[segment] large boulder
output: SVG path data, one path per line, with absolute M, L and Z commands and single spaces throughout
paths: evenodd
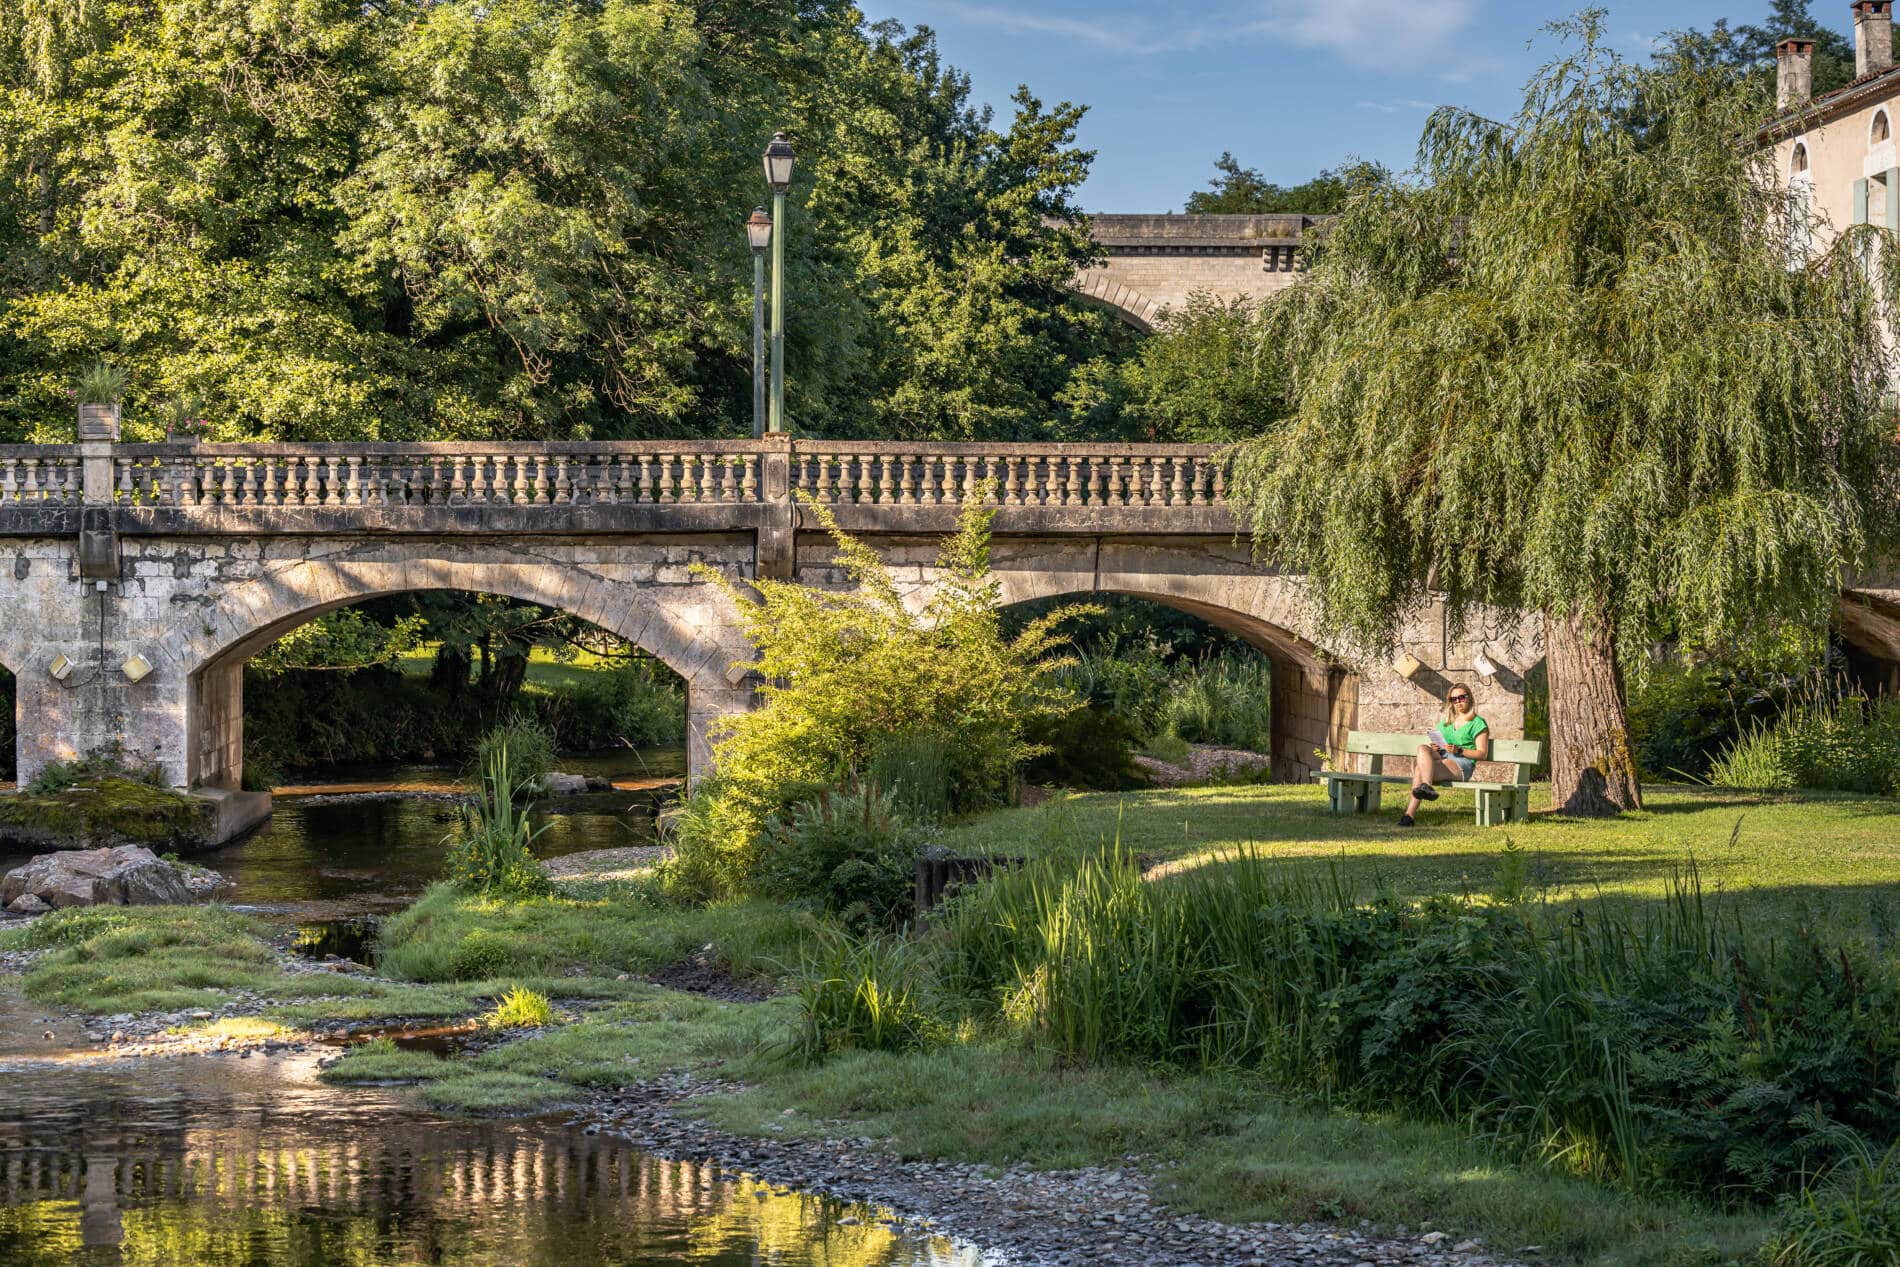
M 128 845 L 110 848 L 42 854 L 0 878 L 0 904 L 17 914 L 31 914 L 43 909 L 100 904 L 125 905 L 179 905 L 209 894 L 204 883 L 190 884 L 186 870 L 161 859 L 142 846 Z

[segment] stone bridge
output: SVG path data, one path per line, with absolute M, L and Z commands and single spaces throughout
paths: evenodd
M 1136 328 L 1151 332 L 1165 311 L 1184 309 L 1191 294 L 1202 291 L 1223 299 L 1263 298 L 1296 282 L 1303 271 L 1301 248 L 1328 217 L 1236 214 L 1102 214 L 1089 217 L 1092 237 L 1105 253 L 1104 262 L 1077 274 L 1072 287 L 1084 299 L 1107 306 Z
M 753 706 L 752 655 L 721 592 L 689 573 L 700 562 L 741 580 L 761 575 L 837 585 L 832 546 L 797 497 L 813 497 L 874 546 L 922 605 L 940 540 L 986 480 L 995 491 L 993 562 L 1006 602 L 1103 592 L 1134 595 L 1188 611 L 1239 635 L 1272 657 L 1273 772 L 1282 779 L 1303 779 L 1351 728 L 1423 729 L 1447 680 L 1466 680 L 1481 648 L 1508 671 L 1477 688 L 1486 713 L 1505 734 L 1521 727 L 1520 673 L 1540 657 L 1534 639 L 1513 623 L 1457 638 L 1429 611 L 1408 628 L 1389 659 L 1408 653 L 1425 666 L 1403 679 L 1387 663 L 1355 664 L 1310 636 L 1299 579 L 1256 565 L 1227 505 L 1224 471 L 1211 449 L 1187 446 L 855 443 L 780 439 L 726 442 L 11 446 L 0 452 L 0 660 L 16 675 L 19 775 L 113 742 L 160 766 L 175 785 L 235 792 L 243 770 L 243 663 L 258 650 L 316 615 L 383 594 L 447 588 L 508 596 L 572 613 L 626 639 L 671 667 L 688 687 L 689 769 L 704 769 L 718 720 Z

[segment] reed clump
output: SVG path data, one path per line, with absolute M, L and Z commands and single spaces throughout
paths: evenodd
M 1011 1032 L 1066 1060 L 1248 1070 L 1292 1091 L 1363 1109 L 1450 1121 L 1570 1173 L 1633 1190 L 1679 1189 L 1738 1204 L 1796 1191 L 1846 1158 L 1886 1148 L 1900 1136 L 1900 975 L 1886 959 L 1798 934 L 1785 940 L 1754 936 L 1704 894 L 1693 868 L 1676 876 L 1666 899 L 1645 908 L 1605 901 L 1560 908 L 1515 895 L 1363 900 L 1340 882 L 1296 879 L 1258 853 L 1168 877 L 1146 878 L 1131 853 L 1118 847 L 1043 860 L 962 892 L 904 959 L 880 951 L 879 989 L 933 1002 L 925 1035 Z M 825 1050 L 826 1017 L 809 1011 L 813 1050 Z

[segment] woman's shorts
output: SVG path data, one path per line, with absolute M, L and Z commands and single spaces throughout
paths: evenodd
M 1469 781 L 1472 777 L 1476 763 L 1474 758 L 1448 755 L 1440 759 L 1446 764 L 1454 768 L 1458 772 L 1458 781 Z

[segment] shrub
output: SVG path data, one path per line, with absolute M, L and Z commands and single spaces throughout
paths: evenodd
M 679 889 L 717 895 L 743 889 L 768 822 L 787 803 L 786 788 L 839 782 L 869 767 L 875 753 L 895 736 L 930 735 L 941 743 L 936 759 L 953 813 L 1000 804 L 1010 798 L 1021 761 L 1035 754 L 1025 732 L 1038 718 L 1066 712 L 1074 700 L 1049 680 L 1063 662 L 1050 656 L 1057 625 L 1078 609 L 1062 608 L 1034 621 L 1012 640 L 1001 635 L 998 582 L 989 574 L 987 488 L 964 503 L 958 531 L 944 543 L 938 561 L 942 574 L 922 612 L 913 612 L 873 550 L 840 531 L 826 506 L 807 503 L 839 547 L 837 562 L 856 588 L 839 592 L 760 578 L 756 600 L 721 574 L 698 565 L 695 574 L 724 589 L 738 610 L 742 627 L 760 653 L 755 668 L 764 679 L 762 707 L 729 719 L 716 751 L 721 773 L 707 799 L 681 815 L 672 883 Z
M 754 887 L 763 895 L 781 900 L 813 903 L 851 928 L 894 927 L 908 919 L 914 910 L 914 878 L 919 836 L 896 816 L 893 799 L 870 783 L 851 789 L 827 792 L 794 807 L 768 824 L 765 847 L 753 878 Z
M 546 996 L 520 986 L 511 988 L 481 1020 L 483 1027 L 491 1029 L 531 1028 L 545 1027 L 553 1022 L 553 1011 L 549 1000 Z
M 622 746 L 641 747 L 678 743 L 684 735 L 686 702 L 682 685 L 674 673 L 644 657 L 586 674 L 575 686 L 550 697 L 543 715 L 566 749 L 592 750 Z
M 1081 656 L 1051 676 L 1053 681 L 1069 691 L 1083 707 L 1043 719 L 1028 735 L 1041 751 L 1025 768 L 1025 777 L 1033 782 L 1117 790 L 1141 785 L 1141 781 L 1131 755 L 1165 727 L 1171 675 L 1151 645 L 1136 650 L 1113 654 L 1097 653 Z
M 555 753 L 552 735 L 546 726 L 534 719 L 516 716 L 491 728 L 482 735 L 476 746 L 473 768 L 478 780 L 485 779 L 498 757 L 502 757 L 516 795 L 533 795 L 543 787 L 547 774 L 554 769 Z
M 860 940 L 831 929 L 804 961 L 797 981 L 802 1020 L 796 1047 L 807 1060 L 847 1050 L 904 1051 L 925 1048 L 936 1040 L 943 1027 L 922 1004 L 913 984 L 922 976 L 915 947 L 900 937 L 874 935 Z
M 470 891 L 520 897 L 546 893 L 552 888 L 545 869 L 532 853 L 532 844 L 538 833 L 516 800 L 525 788 L 512 763 L 513 755 L 505 743 L 498 743 L 488 752 L 485 776 L 473 804 L 464 806 L 456 829 L 444 842 L 448 849 L 448 878 L 459 887 Z
M 1882 697 L 1874 700 L 1850 697 L 1834 701 L 1813 698 L 1791 707 L 1773 726 L 1758 722 L 1743 731 L 1710 766 L 1709 781 L 1719 786 L 1769 790 L 1807 788 L 1900 796 L 1900 699 Z

